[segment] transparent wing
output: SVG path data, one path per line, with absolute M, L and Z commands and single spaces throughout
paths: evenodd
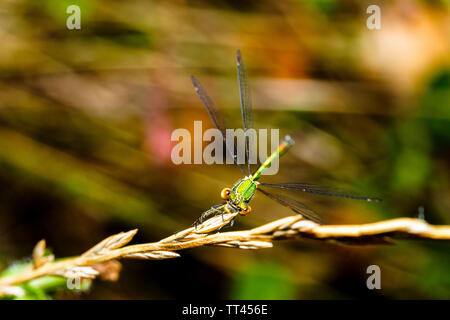
M 226 132 L 227 126 L 225 121 L 219 109 L 215 103 L 204 88 L 197 79 L 193 76 L 191 76 L 191 81 L 197 93 L 210 116 L 215 126 L 221 131 L 224 142 L 227 150 L 233 158 L 235 163 L 236 163 L 244 176 L 245 176 L 244 170 L 241 164 L 238 163 L 236 153 L 238 148 L 234 147 L 233 153 L 229 148 L 228 144 L 226 142 Z
M 237 50 L 236 55 L 237 66 L 240 95 L 241 111 L 244 129 L 246 131 L 249 129 L 253 128 L 253 117 L 251 97 L 247 76 L 244 63 L 241 54 L 239 50 Z M 250 153 L 253 149 L 253 140 L 246 138 L 245 153 L 246 151 L 246 158 L 248 166 L 249 175 L 251 175 Z
M 275 194 L 270 193 L 258 187 L 257 189 L 262 193 L 268 197 L 276 201 L 282 205 L 286 207 L 312 221 L 322 224 L 324 221 L 322 217 L 311 209 L 299 202 L 286 196 Z
M 286 183 L 274 184 L 260 183 L 260 185 L 268 187 L 275 188 L 299 191 L 321 195 L 361 200 L 375 202 L 380 202 L 381 199 L 370 197 L 353 192 L 337 188 L 316 185 L 303 183 Z

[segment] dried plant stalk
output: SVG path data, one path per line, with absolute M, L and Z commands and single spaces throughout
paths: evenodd
M 305 219 L 300 215 L 289 216 L 249 230 L 225 232 L 216 232 L 236 218 L 237 213 L 229 213 L 222 215 L 214 216 L 196 227 L 191 227 L 172 235 L 157 242 L 131 245 L 125 246 L 137 234 L 137 229 L 121 233 L 108 237 L 78 257 L 53 262 L 53 257 L 44 258 L 45 241 L 40 241 L 36 246 L 33 253 L 33 263 L 24 271 L 0 279 L 0 294 L 22 293 L 14 286 L 33 279 L 48 275 L 58 275 L 68 278 L 76 277 L 93 279 L 98 276 L 102 277 L 100 270 L 110 269 L 101 264 L 113 263 L 118 264 L 117 259 L 130 258 L 152 260 L 159 260 L 180 257 L 176 251 L 189 248 L 212 245 L 248 249 L 271 248 L 274 240 L 285 239 L 306 238 L 324 241 L 337 241 L 343 243 L 360 245 L 378 243 L 389 243 L 388 239 L 416 238 L 442 240 L 450 240 L 450 226 L 433 226 L 422 220 L 410 218 L 401 218 L 366 224 L 354 225 L 321 225 Z M 121 267 L 115 266 L 116 274 Z

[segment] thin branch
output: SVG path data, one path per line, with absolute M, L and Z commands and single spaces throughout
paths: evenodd
M 172 235 L 157 242 L 132 245 L 126 245 L 137 234 L 137 229 L 121 233 L 108 237 L 78 257 L 53 262 L 53 257 L 45 258 L 42 253 L 45 248 L 45 241 L 39 241 L 34 250 L 34 260 L 26 269 L 20 272 L 0 279 L 0 292 L 14 292 L 14 286 L 46 275 L 57 275 L 69 278 L 85 278 L 92 279 L 102 275 L 103 270 L 110 270 L 103 265 L 124 258 L 133 258 L 151 260 L 157 260 L 173 258 L 181 256 L 176 251 L 195 247 L 215 245 L 245 249 L 271 248 L 274 240 L 304 238 L 319 240 L 361 245 L 379 243 L 392 243 L 392 239 L 416 238 L 421 239 L 450 240 L 450 226 L 433 226 L 422 220 L 410 218 L 401 218 L 366 224 L 354 225 L 321 225 L 305 219 L 300 215 L 286 217 L 249 230 L 226 232 L 216 232 L 236 218 L 237 213 L 229 213 L 222 215 L 214 216 L 196 227 L 191 227 Z

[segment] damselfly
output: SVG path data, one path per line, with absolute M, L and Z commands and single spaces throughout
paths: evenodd
M 216 127 L 220 130 L 228 152 L 232 153 L 234 161 L 238 166 L 244 177 L 237 182 L 232 188 L 226 188 L 221 191 L 221 198 L 226 202 L 213 206 L 202 214 L 195 224 L 201 223 L 207 216 L 233 212 L 242 215 L 247 215 L 251 210 L 249 203 L 252 198 L 257 191 L 278 202 L 282 205 L 301 215 L 306 218 L 319 223 L 323 221 L 319 215 L 303 204 L 295 200 L 284 195 L 273 194 L 260 187 L 265 187 L 292 190 L 326 196 L 332 196 L 360 200 L 377 202 L 382 200 L 376 198 L 368 197 L 334 188 L 304 183 L 287 183 L 271 184 L 259 182 L 260 177 L 265 169 L 270 166 L 272 162 L 280 157 L 292 146 L 293 140 L 287 135 L 276 150 L 259 166 L 259 168 L 253 173 L 249 159 L 249 151 L 253 148 L 251 139 L 245 139 L 245 151 L 248 170 L 248 175 L 246 174 L 243 165 L 237 161 L 236 148 L 231 152 L 229 146 L 226 141 L 226 133 L 227 125 L 219 109 L 215 103 L 204 88 L 195 77 L 191 76 L 191 80 L 196 91 Z M 236 54 L 238 78 L 240 93 L 240 101 L 244 132 L 253 127 L 252 105 L 248 82 L 244 64 L 239 49 Z

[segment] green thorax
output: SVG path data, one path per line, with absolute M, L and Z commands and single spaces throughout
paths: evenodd
M 250 201 L 254 194 L 257 186 L 255 181 L 252 180 L 251 177 L 246 177 L 241 180 L 232 188 L 229 200 L 236 206 L 242 208 L 246 207 L 246 203 Z

